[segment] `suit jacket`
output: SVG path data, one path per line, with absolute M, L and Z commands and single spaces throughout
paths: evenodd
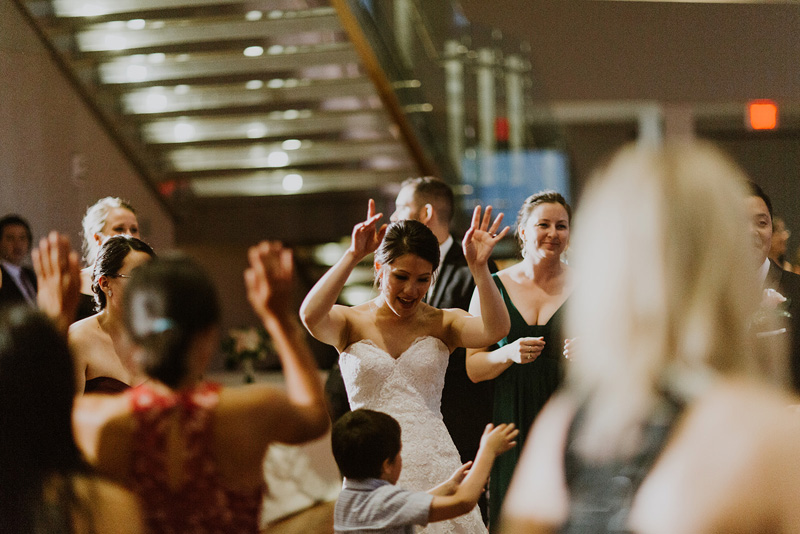
M 0 263 L 0 271 L 2 274 L 2 287 L 0 287 L 0 307 L 4 307 L 19 304 L 26 304 L 28 302 L 21 290 L 18 286 L 16 282 L 4 267 Z M 37 289 L 37 281 L 34 271 L 28 267 L 22 267 L 22 276 L 26 277 L 31 283 L 33 288 Z
M 791 384 L 796 392 L 800 393 L 800 275 L 782 269 L 771 260 L 764 287 L 775 289 L 788 299 L 784 306 L 789 313 L 787 331 L 788 329 L 788 338 L 784 346 L 789 350 L 789 365 L 791 376 Z

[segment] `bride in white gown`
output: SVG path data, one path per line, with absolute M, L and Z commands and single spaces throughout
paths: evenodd
M 341 259 L 322 277 L 305 298 L 300 311 L 303 322 L 314 337 L 337 348 L 340 354 L 340 364 L 351 408 L 367 408 L 388 413 L 399 421 L 402 431 L 403 470 L 397 485 L 409 490 L 426 491 L 448 479 L 461 464 L 459 455 L 442 420 L 440 409 L 441 395 L 448 356 L 457 347 L 479 347 L 491 345 L 506 335 L 510 326 L 509 317 L 496 285 L 492 281 L 487 262 L 495 245 L 508 231 L 507 227 L 498 232 L 502 215 L 491 221 L 491 207 L 487 207 L 482 219 L 480 206 L 475 209 L 470 228 L 465 235 L 462 246 L 480 296 L 481 316 L 473 316 L 460 309 L 440 310 L 423 302 L 439 262 L 438 240 L 424 224 L 411 219 L 377 227 L 382 214 L 375 214 L 375 203 L 370 199 L 367 219 L 354 227 L 350 247 Z M 355 307 L 336 305 L 337 298 L 354 267 L 373 251 L 380 293 L 375 299 Z M 468 515 L 439 523 L 431 523 L 422 533 L 486 533 L 477 508 Z

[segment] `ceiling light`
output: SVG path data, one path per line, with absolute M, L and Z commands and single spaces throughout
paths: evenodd
M 256 57 L 261 56 L 264 52 L 263 47 L 259 46 L 251 46 L 246 48 L 243 52 L 244 55 L 248 57 Z
M 156 64 L 164 62 L 166 58 L 166 54 L 162 53 L 152 53 L 147 56 L 147 58 L 148 62 Z
M 186 142 L 190 141 L 194 139 L 195 133 L 195 127 L 191 123 L 187 122 L 179 122 L 175 125 L 174 130 L 175 140 L 178 142 Z
M 175 86 L 173 90 L 174 90 L 175 94 L 182 95 L 183 95 L 187 94 L 190 90 L 190 86 L 186 84 L 180 84 Z
M 255 90 L 260 89 L 264 86 L 264 82 L 261 80 L 248 80 L 245 85 L 246 89 L 251 90 Z
M 303 186 L 303 179 L 301 175 L 294 173 L 292 174 L 287 174 L 282 181 L 282 185 L 285 191 L 294 192 L 301 190 Z
M 246 20 L 251 21 L 255 21 L 259 20 L 263 18 L 263 12 L 258 10 L 252 10 L 248 12 L 247 12 L 245 16 Z
M 129 65 L 126 70 L 126 75 L 129 81 L 134 82 L 141 82 L 147 79 L 148 73 L 147 67 L 142 65 Z
M 267 127 L 262 123 L 251 123 L 247 128 L 246 133 L 247 137 L 252 139 L 264 137 L 267 133 Z
M 268 50 L 268 54 L 273 55 L 275 55 L 280 54 L 284 52 L 284 47 L 281 45 L 271 45 Z
M 125 49 L 126 45 L 126 40 L 120 35 L 116 33 L 108 33 L 104 38 L 104 46 L 109 50 L 121 50 Z
M 338 243 L 332 242 L 334 243 L 327 243 L 316 247 L 313 252 L 314 259 L 319 265 L 332 266 L 337 263 L 347 249 Z
M 282 142 L 282 148 L 285 150 L 296 150 L 300 148 L 302 144 L 301 140 L 293 139 L 289 139 Z
M 80 5 L 79 16 L 90 17 L 95 17 L 104 15 L 108 12 L 101 6 L 97 4 L 91 3 Z
M 279 79 L 275 78 L 277 79 L 272 79 L 268 81 L 267 85 L 269 88 L 276 89 L 281 88 L 284 86 L 285 82 L 283 79 Z
M 127 21 L 126 25 L 128 29 L 135 30 L 139 30 L 144 29 L 146 25 L 146 21 L 143 19 L 132 19 Z
M 281 151 L 274 151 L 269 154 L 267 158 L 267 165 L 270 167 L 283 167 L 289 164 L 289 157 L 285 152 Z
M 298 118 L 299 114 L 298 110 L 291 109 L 289 110 L 284 110 L 283 115 L 284 119 L 294 119 Z
M 155 113 L 163 111 L 167 106 L 168 101 L 165 95 L 158 93 L 152 93 L 147 95 L 146 100 L 146 107 L 148 112 Z

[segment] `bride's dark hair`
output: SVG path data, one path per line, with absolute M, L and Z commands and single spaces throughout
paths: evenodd
M 440 251 L 438 240 L 431 230 L 424 224 L 415 220 L 404 220 L 391 223 L 387 228 L 384 239 L 374 255 L 375 261 L 382 265 L 390 265 L 398 258 L 406 254 L 413 254 L 431 263 L 434 272 L 438 267 Z

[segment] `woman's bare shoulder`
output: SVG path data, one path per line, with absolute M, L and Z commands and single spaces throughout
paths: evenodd
M 794 502 L 800 489 L 800 417 L 790 410 L 791 396 L 770 388 L 743 380 L 726 380 L 712 387 L 693 402 L 678 425 L 668 446 L 641 488 L 630 519 L 640 532 L 750 532 L 763 531 L 764 524 L 759 522 L 766 516 L 800 521 Z
M 743 379 L 724 380 L 697 399 L 692 408 L 693 415 L 705 426 L 728 425 L 734 430 L 752 425 L 765 429 L 770 427 L 785 428 L 787 422 L 793 420 L 793 414 L 789 407 L 800 403 L 799 399 L 788 393 L 766 385 Z
M 70 344 L 74 345 L 84 343 L 96 337 L 101 331 L 97 315 L 92 315 L 92 316 L 82 319 L 70 325 L 68 332 L 68 337 Z
M 135 424 L 131 410 L 130 397 L 125 393 L 116 395 L 94 394 L 87 394 L 76 398 L 72 416 L 76 440 L 88 461 L 95 466 L 100 459 L 100 447 L 109 447 L 113 450 L 121 451 L 135 429 Z
M 501 278 L 501 280 L 508 280 L 518 275 L 522 269 L 522 262 L 517 262 L 497 271 L 495 274 Z

